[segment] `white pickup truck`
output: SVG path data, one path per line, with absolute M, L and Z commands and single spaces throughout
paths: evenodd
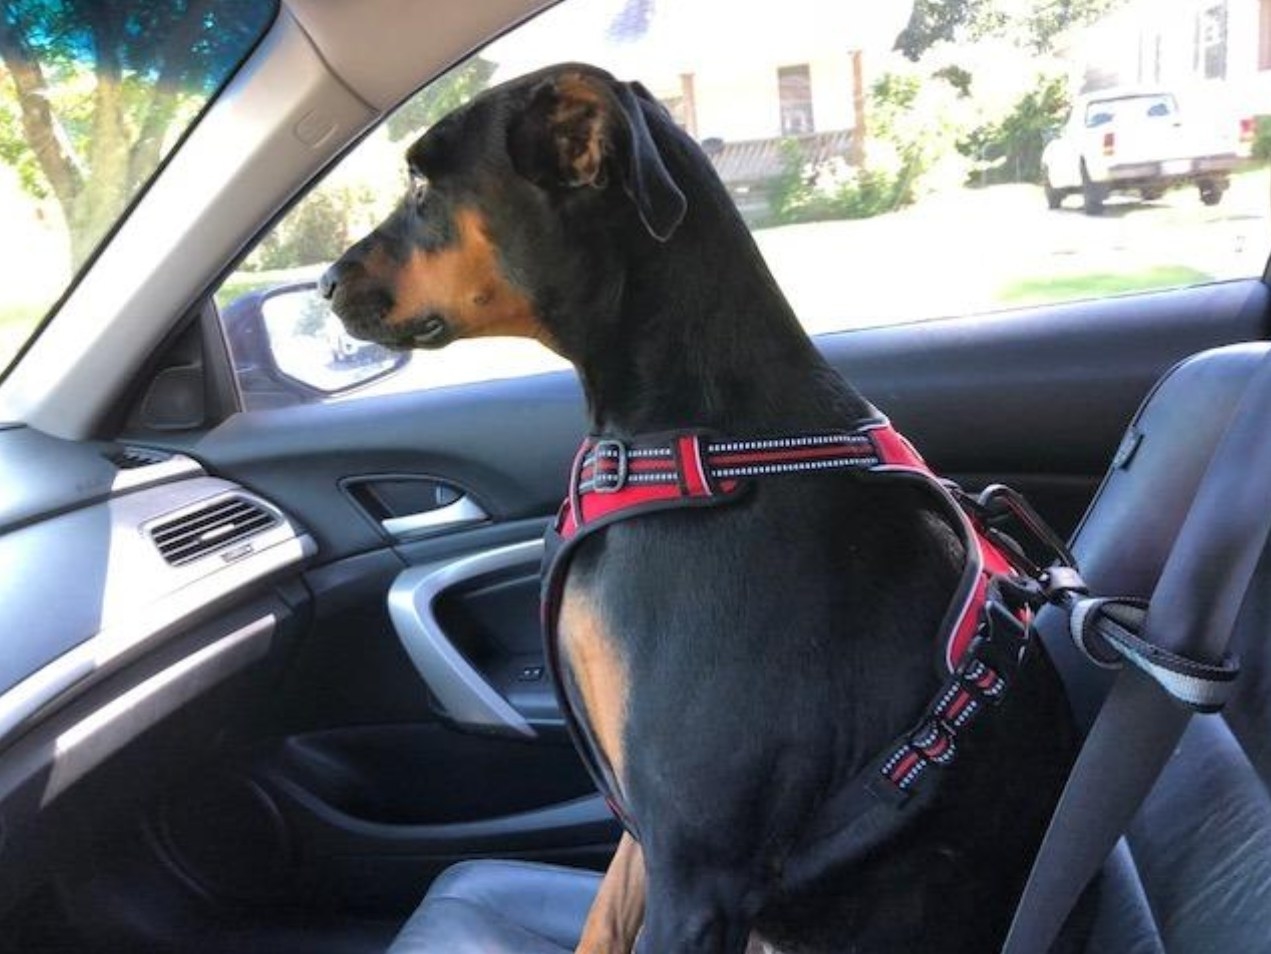
M 1219 111 L 1198 108 L 1186 113 L 1172 91 L 1147 88 L 1113 88 L 1079 96 L 1061 133 L 1046 145 L 1042 158 L 1042 181 L 1049 207 L 1056 210 L 1068 194 L 1080 194 L 1087 214 L 1100 214 L 1105 199 L 1113 191 L 1137 191 L 1146 201 L 1158 198 L 1170 187 L 1195 184 L 1204 205 L 1217 205 L 1229 184 L 1229 175 L 1250 153 L 1255 130 L 1253 118 L 1237 119 Z

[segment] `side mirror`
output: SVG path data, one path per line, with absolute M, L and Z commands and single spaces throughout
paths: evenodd
M 315 281 L 305 281 L 281 285 L 242 295 L 225 308 L 222 315 L 241 389 L 254 407 L 277 406 L 310 402 L 347 392 L 393 374 L 410 361 L 410 354 L 350 337 L 317 290 Z

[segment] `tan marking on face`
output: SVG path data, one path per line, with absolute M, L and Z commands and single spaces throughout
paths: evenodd
M 609 762 L 619 783 L 625 779 L 624 734 L 629 686 L 626 665 L 619 652 L 614 637 L 608 630 L 605 621 L 588 596 L 567 582 L 558 619 L 558 630 L 562 657 L 578 689 L 585 712 L 585 717 L 597 744 Z
M 558 156 L 569 181 L 577 185 L 603 186 L 603 170 L 606 116 L 604 100 L 581 74 L 565 74 L 556 81 L 557 104 L 549 117 Z
M 382 251 L 369 254 L 366 264 L 368 273 L 382 278 L 391 288 L 395 306 L 384 318 L 385 326 L 396 327 L 431 313 L 441 314 L 450 324 L 456 337 L 511 336 L 533 338 L 553 347 L 550 334 L 540 322 L 529 299 L 506 280 L 499 265 L 497 253 L 479 212 L 465 207 L 455 212 L 456 241 L 437 250 L 413 250 L 405 265 L 387 266 Z
M 596 898 L 590 910 L 575 954 L 628 954 L 633 948 L 644 919 L 646 892 L 646 875 L 641 848 L 629 834 L 624 834 L 603 879 Z

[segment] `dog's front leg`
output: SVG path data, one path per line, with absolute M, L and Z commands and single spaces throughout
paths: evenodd
M 624 834 L 603 879 L 596 899 L 589 913 L 576 954 L 630 954 L 644 918 L 645 904 L 645 872 L 643 856 L 639 844 L 628 834 Z

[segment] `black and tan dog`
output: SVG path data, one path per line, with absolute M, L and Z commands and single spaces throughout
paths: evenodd
M 1030 652 L 999 712 L 968 739 L 936 793 L 846 851 L 837 817 L 863 772 L 892 741 L 920 722 L 944 678 L 933 649 L 964 571 L 966 539 L 926 487 L 835 470 L 752 481 L 727 506 L 682 508 L 611 524 L 575 546 L 560 597 L 558 628 L 562 674 L 590 745 L 639 840 L 624 837 L 587 923 L 579 951 L 738 954 L 754 936 L 791 952 L 996 951 L 1068 763 L 1071 737 L 1057 681 L 1043 655 Z M 407 152 L 415 186 L 398 209 L 326 273 L 321 287 L 352 334 L 399 348 L 435 348 L 465 336 L 518 335 L 538 339 L 572 361 L 581 375 L 594 434 L 618 442 L 687 429 L 745 439 L 840 432 L 877 413 L 824 362 L 795 319 L 710 163 L 643 88 L 583 65 L 564 65 L 496 87 L 438 123 Z

